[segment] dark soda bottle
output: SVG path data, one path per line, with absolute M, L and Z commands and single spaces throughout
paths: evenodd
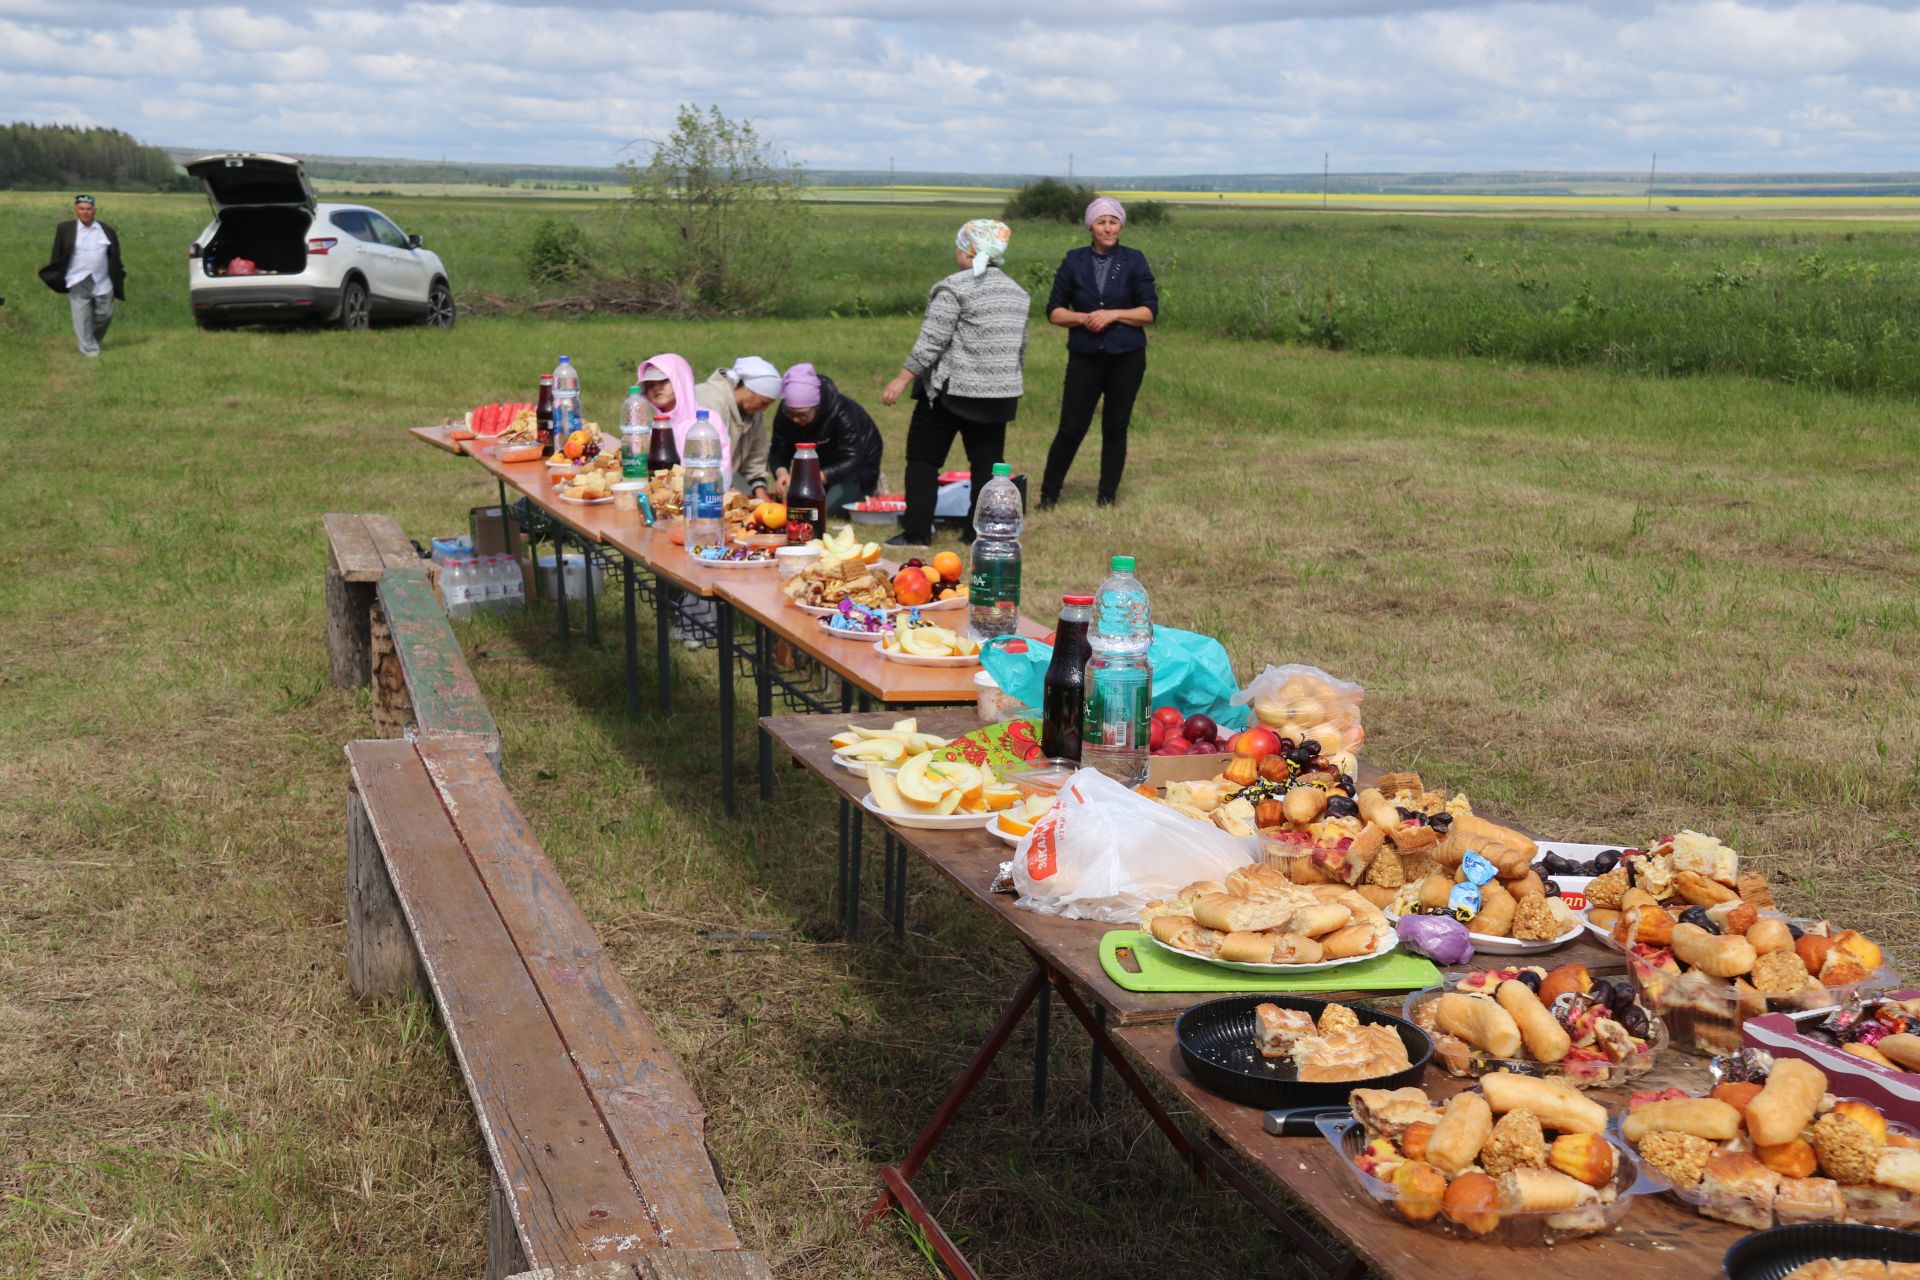
M 1042 748 L 1046 756 L 1079 761 L 1081 754 L 1086 665 L 1092 653 L 1088 637 L 1094 598 L 1090 595 L 1066 595 L 1063 599 L 1055 634 L 1053 654 L 1044 681 L 1044 702 L 1042 726 Z
M 656 412 L 652 419 L 647 459 L 647 466 L 650 474 L 668 471 L 680 462 L 680 455 L 673 435 L 670 416 Z
M 790 478 L 786 497 L 787 519 L 786 531 L 789 545 L 802 545 L 825 533 L 826 495 L 823 474 L 814 443 L 797 443 L 790 470 Z
M 540 375 L 536 407 L 536 424 L 537 438 L 543 458 L 551 456 L 554 450 L 553 429 L 553 374 Z

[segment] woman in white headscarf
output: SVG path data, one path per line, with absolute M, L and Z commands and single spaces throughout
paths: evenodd
M 906 507 L 901 533 L 889 541 L 891 545 L 925 545 L 931 541 L 938 477 L 957 434 L 967 454 L 975 502 L 994 464 L 1004 460 L 1007 424 L 1015 417 L 1023 388 L 1022 375 L 1030 302 L 1027 292 L 1002 270 L 1011 234 L 1009 227 L 990 219 L 974 219 L 960 227 L 954 256 L 959 269 L 933 286 L 920 335 L 898 374 L 883 391 L 883 404 L 894 405 L 911 384 L 915 403 L 906 441 L 905 488 Z M 962 540 L 973 541 L 972 507 Z
M 1084 217 L 1091 244 L 1068 252 L 1057 270 L 1047 308 L 1049 321 L 1068 330 L 1068 355 L 1058 429 L 1047 458 L 1039 504 L 1042 511 L 1056 504 L 1076 453 L 1089 428 L 1096 404 L 1101 404 L 1102 438 L 1096 505 L 1113 505 L 1124 470 L 1131 413 L 1146 367 L 1146 327 L 1156 322 L 1160 303 L 1154 278 L 1145 255 L 1119 243 L 1127 212 L 1118 200 L 1101 196 L 1088 205 Z
M 695 401 L 707 410 L 728 445 L 733 468 L 727 486 L 745 492 L 757 502 L 771 498 L 771 475 L 768 467 L 769 437 L 764 412 L 779 399 L 781 378 L 778 368 L 758 356 L 743 356 L 728 367 L 717 370 L 694 390 Z

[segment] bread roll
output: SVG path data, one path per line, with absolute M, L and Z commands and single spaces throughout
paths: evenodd
M 1440 1030 L 1463 1040 L 1495 1057 L 1512 1058 L 1523 1046 L 1520 1031 L 1512 1016 L 1492 1000 L 1450 991 L 1436 1002 L 1436 1024 Z
M 1219 946 L 1218 959 L 1238 963 L 1268 964 L 1274 962 L 1275 936 L 1264 932 L 1238 931 L 1227 933 Z
M 1804 1129 L 1812 1123 L 1827 1086 L 1825 1074 L 1818 1068 L 1800 1059 L 1783 1058 L 1776 1061 L 1763 1088 L 1746 1108 L 1746 1122 L 1749 1135 L 1756 1145 L 1767 1146 L 1787 1143 L 1799 1137 Z
M 1731 978 L 1750 973 L 1759 958 L 1754 945 L 1743 936 L 1713 934 L 1694 925 L 1682 923 L 1672 926 L 1670 944 L 1676 956 L 1682 961 L 1714 977 Z
M 1755 921 L 1745 932 L 1744 937 L 1754 948 L 1757 954 L 1763 956 L 1779 950 L 1790 950 L 1794 948 L 1794 938 L 1785 922 L 1768 917 Z
M 1543 1128 L 1563 1133 L 1604 1133 L 1607 1123 L 1607 1110 L 1564 1083 L 1500 1071 L 1482 1077 L 1481 1088 L 1496 1115 L 1520 1109 L 1532 1113 Z
M 1726 1142 L 1737 1136 L 1741 1130 L 1741 1112 L 1729 1103 L 1715 1098 L 1681 1098 L 1648 1102 L 1632 1109 L 1622 1122 L 1622 1136 L 1635 1147 L 1649 1133 L 1666 1131 L 1684 1133 L 1713 1142 Z
M 1425 1153 L 1427 1161 L 1451 1176 L 1457 1174 L 1474 1162 L 1491 1131 L 1493 1123 L 1491 1110 L 1485 1098 L 1476 1093 L 1462 1092 L 1450 1099 L 1440 1120 L 1429 1137 Z
M 1515 1020 L 1527 1051 L 1534 1060 L 1544 1063 L 1558 1063 L 1566 1057 L 1571 1048 L 1571 1039 L 1568 1033 L 1532 990 L 1520 981 L 1509 979 L 1500 984 L 1496 993 L 1497 1003 Z
M 1380 925 L 1369 923 L 1351 925 L 1320 937 L 1318 941 L 1326 959 L 1343 959 L 1371 954 L 1384 934 Z
M 1192 914 L 1199 925 L 1225 933 L 1261 931 L 1285 926 L 1296 910 L 1295 902 L 1288 900 L 1253 899 L 1225 893 L 1203 895 L 1195 901 Z
M 1556 1170 L 1539 1168 L 1521 1168 L 1504 1173 L 1499 1180 L 1500 1204 L 1504 1211 L 1547 1212 L 1560 1212 L 1598 1201 L 1599 1193 L 1595 1188 Z
M 1343 928 L 1352 922 L 1352 910 L 1345 905 L 1335 902 L 1322 901 L 1289 913 L 1284 923 L 1288 932 L 1314 937 L 1322 936 Z
M 1883 1037 L 1878 1043 L 1878 1048 L 1884 1056 L 1903 1069 L 1910 1071 L 1920 1071 L 1920 1035 L 1902 1033 Z
M 1273 943 L 1271 962 L 1278 964 L 1308 964 L 1319 963 L 1324 957 L 1323 948 L 1317 940 L 1294 933 L 1281 933 Z
M 1421 905 L 1428 908 L 1444 907 L 1448 900 L 1454 883 L 1451 878 L 1437 872 L 1424 878 L 1419 885 L 1419 900 Z
M 1503 888 L 1497 880 L 1483 886 L 1481 909 L 1468 923 L 1469 932 L 1496 937 L 1508 936 L 1518 904 L 1516 899 Z
M 1181 950 L 1208 955 L 1216 955 L 1225 935 L 1199 926 L 1189 915 L 1162 915 L 1153 919 L 1150 932 L 1159 941 Z
M 1377 788 L 1367 788 L 1358 792 L 1354 798 L 1357 811 L 1364 820 L 1389 832 L 1398 828 L 1403 821 L 1395 807 L 1385 799 Z

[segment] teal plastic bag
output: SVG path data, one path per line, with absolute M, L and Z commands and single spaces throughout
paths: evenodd
M 1153 677 L 1152 706 L 1173 705 L 1189 715 L 1206 714 L 1224 730 L 1237 731 L 1247 726 L 1249 709 L 1230 700 L 1240 690 L 1224 646 L 1212 636 L 1156 625 L 1149 660 Z M 982 664 L 1003 691 L 1027 707 L 1044 707 L 1044 678 L 1053 653 L 1052 646 L 1022 636 L 995 637 L 982 648 Z

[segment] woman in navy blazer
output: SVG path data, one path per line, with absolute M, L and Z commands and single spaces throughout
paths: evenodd
M 1056 504 L 1076 453 L 1089 428 L 1096 403 L 1102 402 L 1102 448 L 1097 500 L 1099 506 L 1113 505 L 1124 468 L 1130 415 L 1146 366 L 1146 327 L 1156 321 L 1159 305 L 1154 278 L 1144 254 L 1117 243 L 1127 215 L 1119 201 L 1103 196 L 1090 203 L 1084 216 L 1092 244 L 1068 252 L 1057 270 L 1047 308 L 1049 321 L 1068 330 L 1068 355 L 1058 431 L 1048 453 L 1040 501 L 1043 510 Z

